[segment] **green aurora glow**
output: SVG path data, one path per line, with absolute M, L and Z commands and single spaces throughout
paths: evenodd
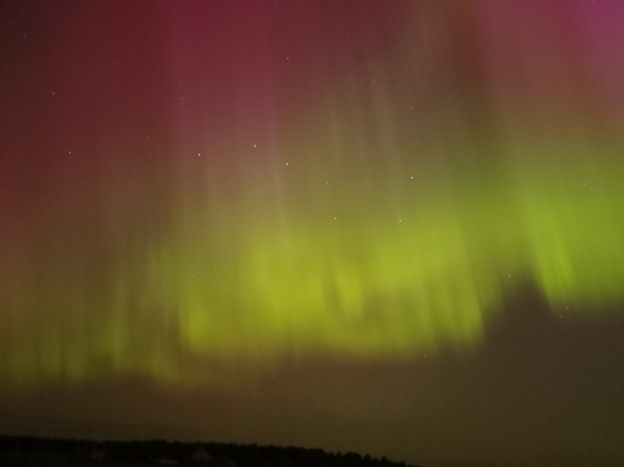
M 55 276 L 53 263 L 40 285 L 52 307 L 43 310 L 37 298 L 25 292 L 30 285 L 24 277 L 16 279 L 10 297 L 12 307 L 37 316 L 37 325 L 15 318 L 8 326 L 31 326 L 37 342 L 18 340 L 6 346 L 2 374 L 22 383 L 61 378 L 81 381 L 107 372 L 144 374 L 165 382 L 217 382 L 225 377 L 210 372 L 185 372 L 180 350 L 259 371 L 287 356 L 338 355 L 366 358 L 410 357 L 452 347 L 464 352 L 480 344 L 492 314 L 499 312 L 502 302 L 529 279 L 540 288 L 556 314 L 592 311 L 624 299 L 624 253 L 621 236 L 624 226 L 622 168 L 607 144 L 564 140 L 559 145 L 543 144 L 536 138 L 484 177 L 484 171 L 463 173 L 415 167 L 373 177 L 345 167 L 336 168 L 319 187 L 311 186 L 309 171 L 328 164 L 313 154 L 263 171 L 254 166 L 240 197 L 232 196 L 232 183 L 212 184 L 212 196 L 222 201 L 217 205 L 193 192 L 194 203 L 186 202 L 173 223 L 157 235 L 147 235 L 141 252 L 113 266 L 114 285 L 95 301 L 75 275 L 69 283 Z M 279 191 L 265 181 L 268 176 L 278 180 Z M 563 151 L 568 164 L 559 163 Z M 461 145 L 446 151 L 462 151 Z

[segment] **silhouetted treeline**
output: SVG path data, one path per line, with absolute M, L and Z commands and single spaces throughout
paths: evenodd
M 161 440 L 143 441 L 112 441 L 100 442 L 74 439 L 46 438 L 0 435 L 0 465 L 13 467 L 26 466 L 51 466 L 97 464 L 106 466 L 155 465 L 202 465 L 206 467 L 407 467 L 405 462 L 393 462 L 384 457 L 380 459 L 352 452 L 342 453 L 328 453 L 320 449 L 310 449 L 295 447 L 244 445 L 232 443 L 187 443 Z

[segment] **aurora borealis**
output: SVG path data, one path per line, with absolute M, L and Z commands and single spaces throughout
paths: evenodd
M 293 427 L 316 417 L 310 401 L 320 404 L 323 421 L 348 420 L 396 420 L 397 414 L 424 415 L 461 426 L 467 392 L 442 398 L 449 386 L 487 387 L 499 364 L 488 361 L 492 335 L 518 306 L 537 307 L 554 338 L 505 343 L 497 352 L 552 345 L 550 357 L 526 368 L 559 368 L 557 353 L 585 342 L 619 340 L 590 331 L 602 325 L 621 338 L 624 278 L 624 8 L 616 0 L 490 1 L 149 1 L 0 2 L 0 184 L 0 388 L 6 400 L 0 408 L 38 428 L 37 417 L 22 407 L 32 403 L 44 412 L 68 394 L 93 394 L 94 404 L 131 412 L 130 421 L 92 408 L 76 409 L 76 426 L 93 426 L 94 409 L 111 436 L 132 436 L 127 426 L 170 425 L 165 436 L 214 436 L 213 428 L 195 431 L 165 409 L 130 410 L 125 398 L 138 385 L 159 400 L 217 400 L 237 414 L 232 420 L 209 404 L 202 413 L 220 420 L 229 435 L 255 442 L 246 426 L 283 396 Z M 360 449 L 390 449 L 392 455 L 446 459 L 411 440 L 411 425 L 401 418 L 396 442 L 374 444 L 365 435 L 352 443 Z M 604 375 L 622 365 L 616 350 L 605 362 L 569 349 L 561 364 Z M 267 436 L 268 442 L 320 444 L 350 450 L 342 436 L 314 435 L 311 427 L 307 437 Z M 529 413 L 577 377 L 564 370 L 560 380 L 546 376 Z M 614 375 L 609 391 L 613 420 L 624 413 L 623 377 Z M 616 420 L 602 440 L 605 466 L 624 453 L 610 444 L 624 429 Z M 606 417 L 596 415 L 590 397 L 579 396 L 579 410 L 595 423 L 582 428 L 599 432 Z M 477 442 L 486 454 L 470 454 L 476 462 L 509 459 Z M 425 386 L 433 394 L 428 402 L 410 394 Z M 398 384 L 381 390 L 375 372 Z M 502 395 L 491 410 L 512 410 Z M 568 456 L 565 436 L 553 444 Z M 563 400 L 577 398 L 577 389 L 565 389 Z M 372 402 L 388 398 L 388 413 Z M 108 384 L 121 402 L 106 398 Z M 527 422 L 526 433 L 546 431 Z M 489 414 L 497 431 L 506 423 Z M 516 426 L 505 432 L 526 440 Z M 518 377 L 504 366 L 509 382 Z M 556 415 L 568 410 L 554 403 Z

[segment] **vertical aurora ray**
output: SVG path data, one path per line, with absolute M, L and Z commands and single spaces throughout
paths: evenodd
M 621 136 L 611 129 L 622 123 L 622 91 L 608 74 L 622 75 L 622 68 L 605 70 L 609 57 L 592 55 L 593 43 L 602 41 L 596 28 L 585 27 L 581 45 L 566 42 L 583 17 L 573 6 L 568 20 L 533 6 L 494 6 L 478 3 L 453 10 L 405 4 L 379 19 L 370 5 L 350 19 L 347 12 L 309 10 L 318 30 L 290 11 L 303 26 L 288 45 L 272 27 L 282 23 L 266 12 L 249 31 L 250 14 L 228 10 L 215 14 L 227 25 L 239 24 L 233 33 L 217 25 L 207 33 L 199 22 L 185 26 L 194 12 L 178 12 L 170 30 L 175 53 L 172 137 L 153 137 L 160 143 L 112 144 L 99 150 L 96 174 L 87 168 L 78 169 L 73 195 L 55 193 L 39 203 L 40 211 L 3 229 L 1 301 L 1 370 L 7 381 L 29 383 L 139 374 L 165 382 L 214 383 L 223 364 L 259 372 L 289 356 L 410 357 L 440 349 L 472 350 L 483 341 L 489 320 L 526 280 L 533 281 L 557 311 L 596 309 L 624 301 L 624 198 Z M 361 34 L 372 24 L 380 29 L 374 35 Z M 223 49 L 211 48 L 217 37 Z

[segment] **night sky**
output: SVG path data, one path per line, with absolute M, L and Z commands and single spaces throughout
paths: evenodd
M 0 0 L 0 432 L 111 439 L 159 438 L 305 446 L 382 455 L 428 467 L 469 466 L 624 465 L 624 3 L 620 0 L 592 0 L 296 1 Z

